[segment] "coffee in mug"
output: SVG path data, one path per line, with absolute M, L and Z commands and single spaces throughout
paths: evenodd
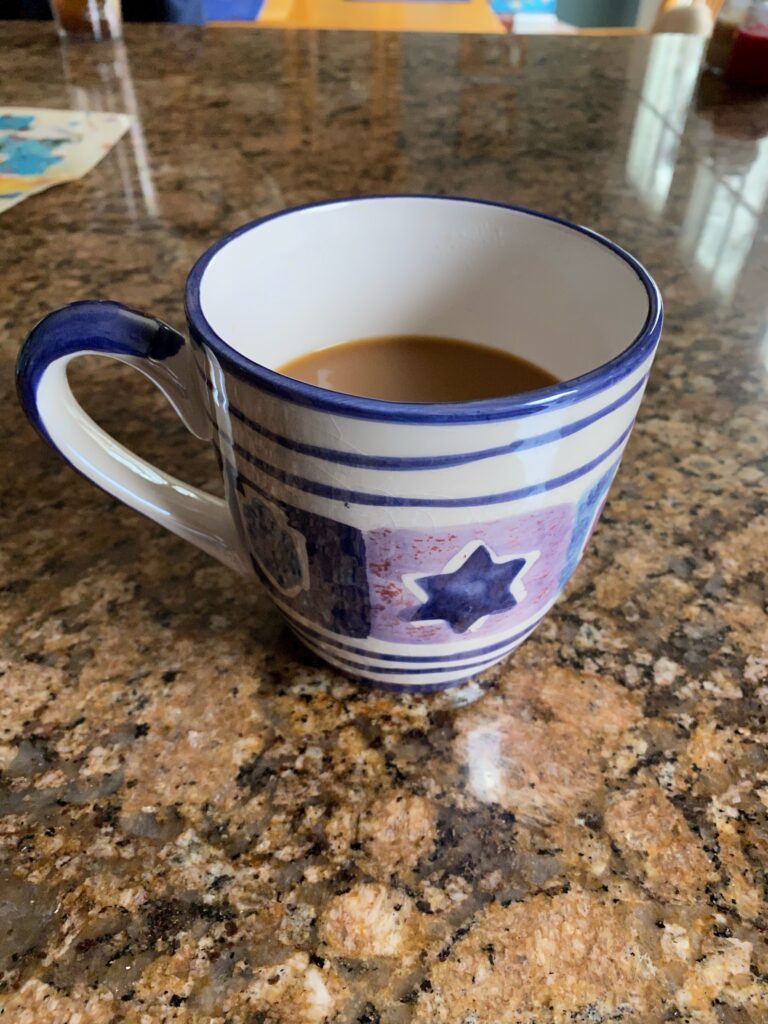
M 256 219 L 214 244 L 194 265 L 185 288 L 189 338 L 152 316 L 104 300 L 77 302 L 51 313 L 33 329 L 18 359 L 18 387 L 23 408 L 44 438 L 79 471 L 113 495 L 240 572 L 253 586 L 262 585 L 297 636 L 326 662 L 357 679 L 396 690 L 434 690 L 461 682 L 504 658 L 529 636 L 560 595 L 583 553 L 614 479 L 643 395 L 662 327 L 662 300 L 650 275 L 628 252 L 587 228 L 513 205 L 460 198 L 392 195 L 315 204 Z M 120 445 L 90 420 L 68 388 L 67 363 L 85 352 L 128 362 L 158 384 L 191 431 L 214 446 L 221 469 L 224 499 L 177 479 Z
M 294 379 L 334 391 L 394 402 L 419 403 L 475 401 L 531 391 L 557 383 L 554 375 L 510 352 L 455 339 L 413 335 L 402 335 L 355 340 L 314 351 L 280 366 L 280 372 Z

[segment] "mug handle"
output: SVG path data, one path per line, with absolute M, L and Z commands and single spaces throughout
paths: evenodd
M 23 410 L 44 439 L 73 467 L 104 490 L 242 574 L 250 574 L 232 514 L 224 500 L 185 483 L 137 456 L 104 431 L 87 415 L 73 395 L 67 379 L 67 363 L 84 354 L 104 355 L 137 368 L 160 389 L 189 430 L 198 438 L 211 439 L 211 425 L 206 415 L 207 397 L 204 383 L 196 368 L 191 344 L 178 332 L 160 320 L 111 301 L 79 301 L 52 312 L 35 327 L 23 345 L 17 363 L 17 388 Z

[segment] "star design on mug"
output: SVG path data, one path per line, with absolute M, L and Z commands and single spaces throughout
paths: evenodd
M 539 551 L 499 558 L 488 546 L 481 542 L 472 542 L 448 563 L 441 573 L 431 575 L 409 574 L 404 577 L 405 584 L 423 602 L 412 617 L 411 622 L 445 621 L 456 634 L 477 628 L 489 616 L 513 609 L 525 596 L 522 577 L 539 556 Z

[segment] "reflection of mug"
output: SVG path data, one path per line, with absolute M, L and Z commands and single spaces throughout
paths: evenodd
M 395 196 L 333 202 L 287 211 L 244 226 L 207 251 L 189 274 L 186 297 L 191 343 L 162 322 L 110 302 L 78 302 L 50 314 L 32 331 L 18 362 L 21 403 L 40 432 L 72 465 L 107 491 L 247 575 L 256 574 L 306 646 L 346 673 L 395 688 L 439 688 L 467 678 L 504 657 L 527 637 L 556 599 L 578 563 L 618 465 L 640 402 L 662 325 L 661 296 L 645 269 L 617 246 L 585 229 L 514 207 L 462 199 Z M 302 354 L 346 339 L 407 333 L 461 338 L 508 350 L 547 369 L 565 383 L 507 398 L 452 404 L 398 404 L 331 392 L 287 378 L 274 369 Z M 92 422 L 73 398 L 65 377 L 68 361 L 83 352 L 107 355 L 137 367 L 160 387 L 195 435 L 213 440 L 223 468 L 225 501 L 183 483 L 127 451 Z

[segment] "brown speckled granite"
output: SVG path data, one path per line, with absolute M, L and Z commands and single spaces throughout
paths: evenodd
M 767 99 L 740 97 L 705 81 L 687 103 L 682 81 L 698 59 L 697 41 L 641 40 L 411 38 L 159 29 L 129 30 L 122 86 L 103 51 L 75 51 L 67 90 L 57 41 L 41 27 L 0 27 L 0 68 L 5 102 L 54 106 L 83 103 L 78 81 L 108 108 L 137 101 L 145 136 L 126 140 L 85 180 L 25 202 L 2 218 L 3 487 L 0 914 L 1 1018 L 15 1024 L 350 1024 L 528 1024 L 681 1021 L 738 1024 L 768 1020 L 768 749 L 766 270 Z M 181 323 L 184 272 L 210 240 L 259 213 L 328 195 L 391 190 L 437 190 L 516 200 L 588 223 L 627 245 L 649 265 L 665 295 L 669 319 L 650 389 L 601 525 L 565 598 L 514 658 L 482 680 L 483 699 L 462 708 L 463 695 L 400 699 L 356 688 L 302 652 L 258 591 L 76 477 L 35 436 L 16 407 L 9 374 L 21 336 L 43 312 L 74 297 L 112 296 Z M 119 437 L 197 484 L 216 487 L 214 455 L 190 436 L 140 376 L 104 362 L 81 364 L 75 375 L 86 406 Z M 650 75 L 640 101 L 648 55 L 681 73 L 677 99 L 660 122 Z

